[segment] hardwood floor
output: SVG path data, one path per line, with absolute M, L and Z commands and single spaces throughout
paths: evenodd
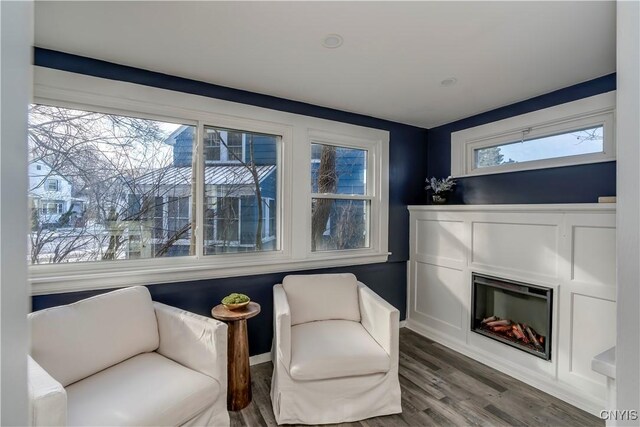
M 560 400 L 434 342 L 403 327 L 400 334 L 400 381 L 402 392 L 403 413 L 339 425 L 369 427 L 390 426 L 605 426 L 603 421 Z M 270 362 L 252 366 L 253 402 L 240 412 L 230 412 L 232 426 L 276 426 L 269 395 L 272 367 Z

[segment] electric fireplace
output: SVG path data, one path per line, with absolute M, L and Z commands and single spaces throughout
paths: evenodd
M 552 301 L 554 290 L 542 286 L 527 284 L 506 279 L 472 273 L 472 300 L 471 327 L 472 331 L 546 360 L 551 360 Z

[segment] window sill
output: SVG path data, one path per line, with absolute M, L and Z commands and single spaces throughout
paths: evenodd
M 117 268 L 102 266 L 72 271 L 64 269 L 55 273 L 50 265 L 32 267 L 29 271 L 29 280 L 31 287 L 31 295 L 39 295 L 99 289 L 106 289 L 140 285 L 145 285 L 246 276 L 274 273 L 377 263 L 382 263 L 388 260 L 389 253 L 366 251 L 347 255 L 334 252 L 325 256 L 302 260 L 275 260 L 271 257 L 253 261 L 248 263 L 246 258 L 230 260 L 222 266 L 218 263 L 210 263 L 211 259 L 197 260 L 177 266 L 168 266 L 161 259 L 151 265 L 130 267 L 123 264 Z

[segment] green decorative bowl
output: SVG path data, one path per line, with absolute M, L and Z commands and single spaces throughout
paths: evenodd
M 223 302 L 224 307 L 230 310 L 237 310 L 247 306 L 250 302 L 250 300 L 248 301 L 236 304 L 224 304 Z
M 247 306 L 250 302 L 250 298 L 247 295 L 238 293 L 231 293 L 231 294 L 222 299 L 221 303 L 229 310 L 237 310 Z

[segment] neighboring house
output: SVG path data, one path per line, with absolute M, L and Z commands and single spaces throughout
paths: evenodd
M 253 144 L 253 156 L 260 189 L 262 206 L 262 226 L 261 241 L 264 249 L 274 249 L 276 242 L 276 220 L 277 154 L 276 137 L 206 128 L 204 181 L 206 210 L 204 233 L 205 253 L 214 253 L 221 250 L 239 252 L 255 249 L 258 217 L 258 209 L 255 182 L 251 171 L 246 165 L 250 158 L 249 147 Z M 192 169 L 194 128 L 190 126 L 181 126 L 164 141 L 173 148 L 173 161 L 171 166 L 160 168 L 137 179 L 129 186 L 135 189 L 135 194 L 129 194 L 127 218 L 132 219 L 128 228 L 128 254 L 130 258 L 153 256 L 162 250 L 162 246 L 170 242 L 167 252 L 172 255 L 183 255 L 189 253 L 191 242 L 190 222 L 192 205 Z
M 30 206 L 37 211 L 37 216 L 39 224 L 58 224 L 62 215 L 68 212 L 72 213 L 70 225 L 72 225 L 78 217 L 82 216 L 84 209 L 84 200 L 72 196 L 73 190 L 70 181 L 53 169 L 45 162 L 41 160 L 32 160 L 28 166 Z

